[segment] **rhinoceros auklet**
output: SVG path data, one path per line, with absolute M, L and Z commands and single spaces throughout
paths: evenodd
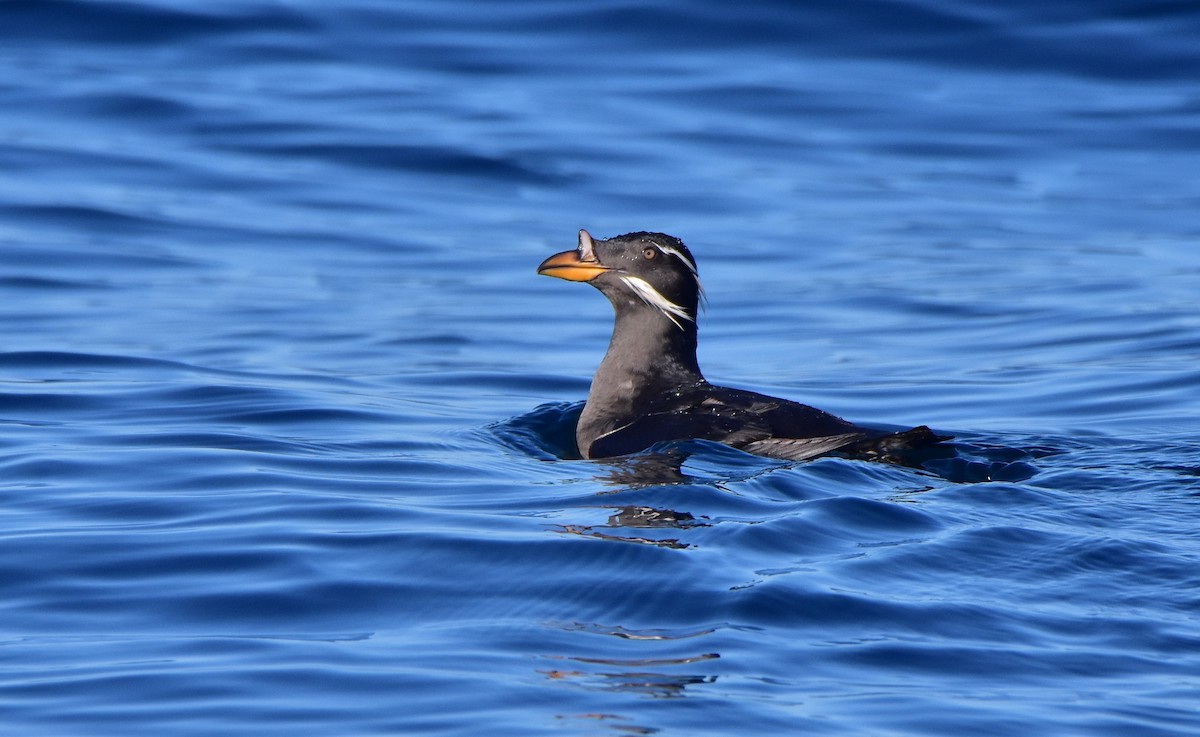
M 721 442 L 754 454 L 788 460 L 802 460 L 832 452 L 852 457 L 903 462 L 907 452 L 948 439 L 923 426 L 895 434 L 856 425 L 823 411 L 799 403 L 742 390 L 711 385 L 703 376 L 697 362 L 697 307 L 702 294 L 695 259 L 681 240 L 661 233 L 637 232 L 597 241 L 581 229 L 577 249 L 555 254 L 538 266 L 537 273 L 592 285 L 604 294 L 614 306 L 615 320 L 610 345 L 595 375 L 575 435 L 583 458 L 604 458 L 637 452 L 664 440 L 701 439 Z

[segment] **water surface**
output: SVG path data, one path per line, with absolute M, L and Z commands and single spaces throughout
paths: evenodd
M 1194 735 L 1199 727 L 1200 319 L 1197 315 L 1200 93 L 1199 12 L 1188 3 L 804 3 L 601 3 L 215 2 L 62 2 L 0 5 L 0 621 L 0 696 L 7 730 L 24 735 L 747 735 Z M 790 465 L 699 442 L 605 463 L 574 460 L 570 427 L 608 338 L 612 311 L 594 290 L 534 275 L 541 258 L 572 245 L 581 226 L 598 236 L 654 229 L 682 237 L 697 255 L 710 306 L 701 319 L 701 362 L 711 380 L 802 400 L 860 422 L 931 426 L 958 437 L 960 458 L 925 471 L 829 458 Z

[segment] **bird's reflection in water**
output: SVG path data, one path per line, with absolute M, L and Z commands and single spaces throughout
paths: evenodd
M 609 517 L 609 525 L 615 527 L 652 528 L 680 528 L 702 526 L 707 526 L 706 523 L 697 521 L 691 513 L 643 506 L 627 506 L 616 508 L 617 512 Z
M 654 670 L 602 671 L 588 671 L 572 669 L 538 671 L 554 681 L 572 681 L 584 688 L 605 691 L 617 691 L 644 696 L 652 696 L 656 699 L 678 699 L 684 695 L 684 690 L 697 685 L 716 682 L 716 676 L 698 676 Z M 717 654 L 710 654 L 703 658 L 717 658 Z M 680 660 L 680 663 L 691 663 L 695 660 Z
M 708 527 L 708 523 L 689 512 L 673 509 L 634 504 L 630 505 L 599 505 L 610 512 L 605 525 L 566 524 L 557 528 L 564 533 L 620 542 L 645 544 L 676 549 L 685 549 L 690 546 L 676 537 L 661 537 L 647 532 L 654 530 L 682 530 L 698 527 Z M 660 486 L 674 486 L 693 483 L 698 480 L 683 473 L 680 467 L 689 455 L 675 448 L 661 453 L 642 454 L 606 461 L 596 478 L 613 489 L 600 493 L 609 494 Z M 630 534 L 624 534 L 622 530 L 635 530 Z
M 643 506 L 625 506 L 621 507 L 609 507 L 615 512 L 609 516 L 607 525 L 581 525 L 573 524 L 563 525 L 558 528 L 562 533 L 620 542 L 645 544 L 676 549 L 685 549 L 690 546 L 676 538 L 658 538 L 643 534 L 621 535 L 619 530 L 626 528 L 655 529 L 668 528 L 682 529 L 690 527 L 707 526 L 706 522 L 698 521 L 691 513 Z
M 659 657 L 630 658 L 631 650 L 668 648 L 678 650 L 680 640 L 712 634 L 714 630 L 673 633 L 661 630 L 641 630 L 576 623 L 556 625 L 569 632 L 606 635 L 620 639 L 623 643 L 599 644 L 600 648 L 618 651 L 624 657 L 595 655 L 548 655 L 545 660 L 554 661 L 554 666 L 535 670 L 549 683 L 601 694 L 601 711 L 556 715 L 561 720 L 596 720 L 615 732 L 623 734 L 656 734 L 661 728 L 644 723 L 637 717 L 613 711 L 612 696 L 627 696 L 640 699 L 679 700 L 689 697 L 688 691 L 715 683 L 719 677 L 705 665 L 719 659 L 721 655 L 712 652 L 667 656 L 661 652 L 651 654 Z M 595 651 L 597 644 L 580 641 L 580 647 Z
M 605 713 L 584 713 L 570 716 L 558 715 L 559 719 L 593 720 L 602 723 L 607 723 L 615 731 L 621 734 L 636 735 L 652 735 L 661 732 L 659 728 L 645 726 L 627 723 L 629 718 L 617 714 Z
M 670 447 L 662 452 L 638 454 L 602 461 L 603 470 L 595 475 L 595 479 L 617 490 L 632 488 L 636 489 L 654 486 L 665 486 L 691 483 L 697 480 L 683 472 L 682 466 L 691 454 L 679 447 Z
M 641 658 L 584 656 L 549 656 L 564 665 L 537 671 L 548 681 L 606 694 L 617 693 L 652 699 L 679 699 L 687 697 L 689 690 L 716 682 L 718 676 L 712 673 L 697 673 L 695 669 L 720 658 L 718 653 L 705 652 L 692 655 Z M 669 647 L 678 648 L 680 641 L 709 635 L 716 631 L 710 628 L 687 631 L 672 631 L 656 629 L 640 630 L 581 623 L 555 624 L 566 631 L 615 637 L 626 643 L 636 641 L 642 644 L 613 645 L 627 655 L 630 647 L 643 648 Z M 628 734 L 654 734 L 659 728 L 637 723 L 635 719 L 617 713 L 598 712 L 559 716 L 564 719 L 597 719 L 615 731 Z M 689 673 L 673 672 L 685 668 Z
M 590 690 L 617 691 L 662 699 L 676 699 L 685 695 L 686 689 L 717 681 L 712 673 L 677 673 L 672 670 L 720 659 L 719 653 L 699 653 L 667 658 L 624 658 L 590 657 L 583 655 L 552 655 L 551 659 L 565 661 L 569 666 L 537 671 L 548 679 L 574 684 Z M 557 626 L 565 630 L 616 637 L 624 642 L 639 641 L 645 644 L 636 647 L 673 646 L 678 641 L 711 635 L 716 630 L 706 629 L 675 634 L 665 630 L 642 630 L 575 623 Z M 628 653 L 628 644 L 619 647 Z

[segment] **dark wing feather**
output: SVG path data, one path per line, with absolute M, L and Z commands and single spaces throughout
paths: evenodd
M 658 442 L 674 440 L 701 439 L 719 442 L 759 455 L 786 460 L 801 461 L 832 452 L 854 458 L 897 462 L 912 450 L 936 444 L 945 439 L 922 427 L 898 433 L 890 433 L 855 425 L 840 418 L 809 406 L 748 391 L 715 386 L 704 383 L 691 390 L 678 393 L 651 411 L 597 438 L 589 448 L 588 457 L 599 458 L 627 455 L 643 450 Z
M 758 455 L 785 460 L 802 461 L 842 448 L 866 437 L 860 433 L 849 433 L 840 435 L 806 438 L 770 438 L 751 442 L 742 446 L 741 450 Z
M 634 453 L 645 449 L 658 442 L 673 440 L 700 439 L 722 442 L 736 447 L 752 441 L 769 437 L 771 431 L 757 416 L 740 409 L 716 404 L 688 409 L 659 412 L 647 414 L 599 437 L 590 446 L 588 455 L 592 458 L 610 457 Z

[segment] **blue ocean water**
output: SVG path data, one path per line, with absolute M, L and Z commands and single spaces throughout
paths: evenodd
M 1200 8 L 1189 2 L 872 0 L 858 3 L 536 2 L 8 0 L 0 6 L 0 721 L 12 735 L 998 735 L 1179 736 L 1200 733 L 1200 284 Z M 958 437 L 961 457 L 926 471 L 837 459 L 785 464 L 702 442 L 600 463 L 575 459 L 571 425 L 611 330 L 611 309 L 592 289 L 534 275 L 543 257 L 572 246 L 579 227 L 603 237 L 640 229 L 676 234 L 696 252 L 710 307 L 700 320 L 702 365 L 712 381 L 792 397 L 860 422 L 930 426 Z

